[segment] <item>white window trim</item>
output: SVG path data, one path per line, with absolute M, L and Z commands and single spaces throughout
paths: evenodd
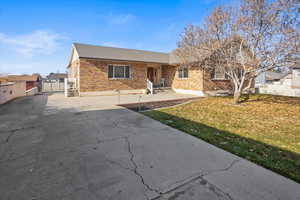
M 214 70 L 214 76 L 212 80 L 228 80 L 230 79 L 226 78 L 226 74 L 225 71 L 223 77 L 219 78 L 221 77 L 217 78 L 216 75 L 216 70 Z
M 113 76 L 115 75 L 115 67 L 124 67 L 128 66 L 129 68 L 129 76 L 127 79 L 125 76 L 125 72 L 126 72 L 124 69 L 124 75 L 123 79 L 122 77 L 113 77 L 110 78 L 108 77 L 109 81 L 110 80 L 127 80 L 132 79 L 131 68 L 131 66 L 126 64 L 108 64 L 107 67 L 108 70 L 106 71 L 108 72 L 107 75 L 107 76 L 109 76 L 109 70 L 109 66 L 113 66 Z
M 177 71 L 177 78 L 183 80 L 185 80 L 189 78 L 189 68 L 188 67 L 179 67 Z M 180 69 L 185 69 L 186 68 L 188 71 L 187 77 L 180 77 L 180 71 L 179 73 Z

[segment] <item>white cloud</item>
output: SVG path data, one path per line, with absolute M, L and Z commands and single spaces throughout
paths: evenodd
M 29 59 L 25 59 L 25 61 L 21 59 L 11 60 L 1 60 L 0 67 L 0 73 L 9 74 L 26 74 L 39 73 L 42 75 L 46 75 L 51 72 L 57 72 L 58 70 L 61 72 L 65 72 L 66 70 L 66 66 L 65 61 L 58 61 L 57 59 L 49 58 L 50 59 L 45 61 L 44 59 L 39 60 L 33 59 L 35 60 Z
M 1 33 L 0 34 L 0 43 L 4 44 L 25 56 L 27 56 L 31 57 L 38 54 L 49 55 L 53 53 L 59 48 L 60 44 L 61 41 L 67 39 L 67 38 L 59 34 L 50 32 L 48 31 L 41 30 L 37 30 L 29 34 L 18 35 L 12 36 Z
M 118 14 L 110 13 L 110 14 L 103 16 L 100 17 L 105 20 L 108 23 L 114 25 L 120 25 L 129 23 L 136 19 L 136 16 L 133 15 L 129 13 L 130 14 Z

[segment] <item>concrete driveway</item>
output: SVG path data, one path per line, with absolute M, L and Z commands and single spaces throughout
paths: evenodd
M 97 97 L 65 98 L 60 94 L 54 94 L 22 98 L 0 107 L 0 199 L 7 200 L 61 200 L 142 200 L 146 199 L 171 200 L 195 199 L 213 200 L 220 199 L 271 200 L 280 199 L 285 200 L 300 199 L 300 185 L 290 180 L 224 151 L 193 137 L 134 112 L 115 106 L 113 100 L 117 97 Z

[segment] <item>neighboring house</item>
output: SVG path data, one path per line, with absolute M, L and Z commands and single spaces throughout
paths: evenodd
M 8 78 L 6 77 L 1 77 L 0 75 L 0 84 L 7 83 L 8 82 Z
M 278 95 L 291 96 L 300 96 L 300 67 L 293 67 L 290 72 L 281 77 L 279 80 L 270 82 L 263 85 L 259 85 L 259 92 L 262 93 Z
M 18 76 L 20 75 L 6 75 L 4 76 L 0 76 L 0 104 L 2 104 L 19 97 L 37 94 L 38 90 L 37 88 L 32 89 L 32 85 L 36 85 L 31 83 L 36 79 L 31 76 L 27 75 Z
M 63 91 L 64 91 L 65 82 L 65 78 L 67 78 L 67 74 L 61 73 L 50 73 L 44 80 L 43 78 L 42 85 L 42 91 L 45 92 Z
M 27 95 L 26 90 L 26 85 L 25 81 L 17 81 L 15 82 L 0 82 L 0 104 L 2 104 L 14 99 L 18 97 L 21 97 Z M 0 79 L 1 81 L 1 77 Z
M 29 90 L 35 87 L 37 87 L 39 90 L 40 92 L 41 86 L 41 80 L 42 80 L 41 76 L 37 74 L 32 74 L 34 75 L 8 75 L 7 78 L 9 82 L 24 81 L 26 82 L 26 90 Z
M 149 87 L 149 81 L 156 87 L 171 87 L 175 92 L 191 94 L 202 96 L 207 92 L 217 90 L 227 90 L 231 88 L 230 80 L 226 79 L 225 74 L 217 71 L 213 73 L 206 71 L 202 68 L 194 66 L 187 67 L 180 65 L 176 56 L 172 53 L 163 53 L 147 51 L 119 48 L 107 47 L 73 43 L 71 57 L 68 66 L 68 78 L 75 79 L 75 87 L 79 95 L 102 94 L 108 94 L 115 93 L 116 90 L 120 90 L 123 93 L 145 93 Z
M 67 78 L 67 74 L 65 73 L 50 73 L 47 77 L 46 75 L 46 79 L 44 79 L 44 81 L 53 82 L 64 82 L 65 78 Z
M 267 72 L 264 72 L 257 76 L 255 80 L 255 86 L 257 87 L 262 86 L 266 84 L 270 84 L 276 81 L 278 81 L 282 78 L 287 75 L 286 73 L 282 73 L 270 71 L 265 71 Z

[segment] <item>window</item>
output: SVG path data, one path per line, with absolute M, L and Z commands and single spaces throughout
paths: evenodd
M 219 69 L 215 69 L 215 77 L 213 78 L 218 79 L 225 79 L 225 75 L 224 71 L 223 71 Z
M 225 80 L 229 78 L 223 70 L 219 68 L 214 68 L 212 72 L 212 74 L 211 79 L 216 80 Z
M 186 67 L 182 67 L 178 69 L 178 78 L 188 78 L 188 68 Z
M 130 67 L 127 65 L 108 65 L 108 78 L 114 78 L 119 79 L 126 78 L 130 78 Z

